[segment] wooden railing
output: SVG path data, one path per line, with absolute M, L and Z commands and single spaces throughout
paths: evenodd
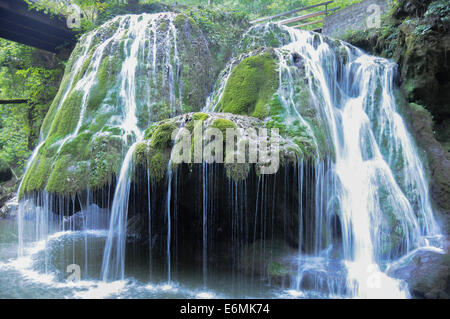
M 328 5 L 332 4 L 335 1 L 329 1 L 321 3 L 296 9 L 270 16 L 257 19 L 249 22 L 252 24 L 259 24 L 263 22 L 270 21 L 276 22 L 285 25 L 301 21 L 305 22 L 294 26 L 294 27 L 301 28 L 307 26 L 316 24 L 323 23 L 323 19 L 320 19 L 312 21 L 304 21 L 312 18 L 330 14 L 340 9 L 340 7 L 337 7 L 329 9 Z M 325 10 L 320 11 L 306 14 L 289 18 L 286 18 L 282 20 L 278 20 L 278 18 L 285 17 L 301 11 L 309 10 L 321 7 L 325 5 Z

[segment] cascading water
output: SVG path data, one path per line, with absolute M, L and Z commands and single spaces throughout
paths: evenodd
M 80 53 L 71 65 L 71 69 L 66 74 L 65 78 L 69 76 L 56 99 L 55 113 L 77 92 L 81 92 L 80 111 L 77 123 L 72 132 L 56 142 L 57 146 L 56 156 L 59 156 L 63 147 L 78 136 L 92 119 L 88 111 L 91 97 L 97 93 L 99 83 L 98 76 L 112 49 L 119 50 L 122 62 L 116 76 L 118 85 L 114 85 L 111 90 L 117 97 L 118 101 L 123 105 L 116 116 L 111 117 L 111 124 L 121 130 L 124 145 L 132 143 L 125 155 L 118 176 L 118 182 L 113 198 L 108 236 L 105 247 L 101 275 L 103 279 L 123 279 L 125 275 L 124 267 L 127 217 L 130 188 L 130 177 L 133 165 L 132 158 L 134 147 L 143 137 L 143 133 L 139 127 L 137 98 L 145 95 L 151 113 L 152 101 L 157 99 L 158 76 L 161 66 L 168 69 L 167 76 L 162 78 L 162 86 L 167 86 L 169 91 L 169 103 L 171 112 L 179 111 L 177 103 L 180 99 L 181 85 L 175 82 L 179 80 L 179 59 L 177 49 L 176 29 L 173 23 L 175 14 L 169 13 L 130 15 L 118 17 L 106 23 L 103 27 L 106 32 L 106 39 L 96 46 L 99 38 L 105 35 L 105 31 L 97 30 L 90 33 L 83 37 L 75 51 Z M 19 212 L 19 256 L 23 255 L 24 239 L 24 220 L 36 215 L 34 241 L 47 239 L 54 231 L 65 230 L 67 223 L 63 216 L 68 213 L 60 214 L 58 225 L 48 226 L 53 223 L 54 210 L 52 203 L 55 197 L 43 191 L 36 199 L 21 200 Z M 99 223 L 88 223 L 90 208 L 92 196 L 89 190 L 87 194 L 88 203 L 83 214 L 82 228 L 88 229 L 104 227 L 104 219 Z M 43 145 L 48 141 L 51 129 L 41 133 L 41 141 L 28 162 L 27 169 L 38 161 L 37 157 Z M 148 74 L 148 78 L 155 82 L 148 89 L 142 87 L 141 83 L 142 69 Z M 158 31 L 167 23 L 169 31 L 164 33 Z M 71 218 L 69 228 L 78 227 L 73 225 Z M 67 211 L 67 208 L 59 207 L 60 211 Z M 85 247 L 92 244 L 85 240 Z M 85 265 L 87 262 L 87 254 L 85 254 Z M 36 207 L 33 202 L 43 208 Z
M 430 203 L 425 171 L 414 143 L 399 112 L 394 92 L 395 63 L 371 56 L 347 44 L 313 33 L 273 24 L 251 28 L 244 36 L 252 38 L 235 48 L 235 55 L 222 73 L 216 89 L 206 103 L 205 111 L 215 112 L 235 66 L 254 53 L 249 51 L 274 40 L 270 33 L 277 29 L 278 43 L 273 51 L 278 64 L 279 85 L 275 95 L 281 106 L 283 123 L 288 127 L 300 127 L 298 139 L 306 145 L 292 166 L 287 165 L 274 175 L 256 175 L 252 168 L 247 178 L 239 181 L 231 180 L 222 164 L 203 163 L 197 166 L 173 166 L 171 160 L 164 163 L 165 174 L 162 182 L 157 182 L 148 166 L 144 171 L 144 182 L 138 184 L 139 170 L 134 157 L 148 136 L 143 130 L 155 121 L 153 114 L 163 108 L 170 117 L 183 110 L 183 84 L 180 78 L 183 71 L 175 13 L 120 16 L 82 38 L 54 103 L 53 112 L 63 111 L 71 99 L 78 99 L 79 112 L 73 125 L 62 133 L 57 124 L 44 123 L 39 142 L 27 165 L 27 171 L 40 172 L 37 168 L 51 158 L 47 176 L 61 168 L 60 158 L 86 163 L 87 159 L 71 158 L 66 151 L 79 139 L 90 137 L 92 158 L 90 169 L 104 168 L 107 161 L 119 160 L 114 177 L 99 191 L 90 190 L 90 182 L 84 179 L 86 192 L 64 198 L 55 193 L 55 189 L 37 191 L 29 186 L 31 177 L 26 175 L 20 187 L 24 194 L 19 210 L 19 255 L 26 271 L 32 262 L 25 253 L 25 241 L 38 241 L 32 252 L 43 255 L 44 273 L 63 275 L 55 270 L 54 263 L 83 264 L 85 276 L 96 281 L 78 285 L 75 295 L 82 296 L 98 293 L 105 287 L 122 290 L 128 281 L 131 296 L 158 289 L 176 295 L 176 281 L 192 269 L 177 269 L 194 264 L 193 276 L 200 284 L 193 287 L 202 291 L 228 285 L 232 296 L 266 296 L 255 282 L 260 278 L 283 290 L 275 296 L 284 296 L 305 297 L 308 290 L 313 297 L 407 297 L 403 283 L 387 276 L 384 272 L 391 262 L 419 247 L 434 245 L 439 234 Z M 137 264 L 144 259 L 145 275 L 153 282 L 168 281 L 169 285 L 131 285 L 127 258 Z M 120 159 L 97 157 L 101 145 L 110 145 L 120 144 Z M 69 256 L 55 256 L 53 246 L 71 244 Z M 92 262 L 99 251 L 103 256 L 100 267 Z M 65 169 L 76 174 L 79 167 L 70 162 Z M 218 276 L 222 271 L 232 278 L 229 283 Z M 106 114 L 107 120 L 98 124 L 98 114 Z M 129 241 L 137 242 L 144 247 L 130 248 Z M 32 232 L 24 228 L 33 217 Z M 86 287 L 95 289 L 87 294 Z
M 310 94 L 333 145 L 334 160 L 329 170 L 336 180 L 333 191 L 339 206 L 337 210 L 342 224 L 343 247 L 343 257 L 347 270 L 347 287 L 351 297 L 387 297 L 387 293 L 392 293 L 392 297 L 405 296 L 399 283 L 382 273 L 378 263 L 390 259 L 382 254 L 383 237 L 390 235 L 381 231 L 389 213 L 402 222 L 399 226 L 403 235 L 402 253 L 428 244 L 427 239 L 440 234 L 433 218 L 424 171 L 418 153 L 401 117 L 398 113 L 395 101 L 393 85 L 395 65 L 384 59 L 372 57 L 355 48 L 312 33 L 286 28 L 292 39 L 292 43 L 277 50 L 280 61 L 280 74 L 289 68 L 284 51 L 299 55 L 304 67 Z M 296 80 L 288 77 L 289 85 L 293 87 Z M 316 206 L 316 215 L 323 211 Z M 376 278 L 377 283 L 373 284 L 370 278 Z M 319 230 L 316 234 L 322 234 L 324 230 Z
M 103 257 L 102 272 L 102 279 L 106 280 L 111 277 L 125 279 L 125 245 L 127 234 L 127 227 L 128 205 L 130 195 L 130 191 L 132 163 L 132 157 L 136 145 L 142 138 L 142 133 L 138 126 L 137 110 L 136 103 L 136 74 L 139 55 L 144 53 L 145 45 L 148 40 L 148 26 L 151 26 L 150 32 L 156 39 L 156 22 L 160 20 L 160 15 L 146 15 L 142 18 L 135 16 L 131 17 L 130 25 L 128 31 L 130 46 L 129 53 L 122 64 L 120 94 L 125 104 L 124 111 L 124 120 L 121 127 L 132 136 L 138 140 L 128 150 L 122 165 L 113 201 L 108 239 L 107 240 Z M 169 68 L 169 83 L 170 101 L 172 113 L 176 111 L 175 106 L 176 101 L 175 97 L 174 76 L 171 63 L 165 63 Z M 174 44 L 174 59 L 177 66 L 179 65 L 179 61 L 176 46 L 176 30 L 173 24 L 173 15 L 169 21 L 170 25 L 168 34 L 166 39 Z M 170 211 L 171 177 L 169 177 L 169 183 L 167 204 L 168 220 L 168 279 L 170 283 Z M 153 55 L 152 72 L 156 73 L 155 62 L 156 47 L 151 50 Z M 152 41 L 154 46 L 156 42 Z M 128 47 L 128 43 L 124 44 Z M 146 62 L 150 65 L 149 61 Z
M 370 56 L 352 46 L 309 32 L 279 25 L 278 39 L 281 47 L 275 50 L 279 63 L 280 82 L 277 94 L 284 108 L 285 124 L 298 120 L 311 137 L 316 151 L 313 177 L 315 191 L 314 218 L 311 225 L 299 224 L 299 244 L 298 271 L 293 288 L 300 290 L 304 275 L 313 272 L 314 290 L 320 290 L 324 276 L 330 294 L 364 298 L 377 297 L 405 297 L 406 293 L 400 282 L 390 278 L 381 271 L 390 261 L 418 247 L 427 246 L 441 236 L 433 217 L 425 174 L 416 148 L 397 109 L 393 83 L 396 70 L 395 64 L 384 59 Z M 274 35 L 275 24 L 254 27 L 247 32 L 243 46 L 257 48 L 265 43 L 265 34 Z M 332 263 L 325 244 L 342 245 L 342 260 L 346 270 L 346 281 L 340 280 L 328 266 Z M 217 108 L 232 70 L 231 62 L 206 109 L 212 111 Z M 329 236 L 335 215 L 339 217 L 343 243 L 331 242 Z M 397 221 L 396 231 L 400 239 L 395 249 L 389 249 L 389 237 L 395 230 L 386 228 L 389 221 Z M 298 88 L 306 85 L 309 99 L 306 104 L 296 96 Z M 306 256 L 301 250 L 303 237 L 311 248 Z M 299 196 L 299 221 L 306 220 Z M 318 115 L 314 126 L 310 114 L 311 104 Z M 298 183 L 302 186 L 304 174 L 300 173 Z M 248 55 L 244 54 L 235 59 L 242 60 Z M 319 125 L 323 127 L 324 133 L 317 130 Z M 324 141 L 330 149 L 323 148 Z M 333 160 L 322 159 L 331 156 Z M 299 171 L 305 170 L 301 164 Z

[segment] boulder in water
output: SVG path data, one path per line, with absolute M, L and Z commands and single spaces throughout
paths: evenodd
M 450 298 L 450 255 L 433 250 L 429 250 L 425 249 L 419 249 L 411 253 L 404 257 L 390 268 L 388 272 L 390 276 L 404 280 L 408 283 L 411 296 L 414 298 L 426 298 L 435 299 L 437 298 L 446 299 Z

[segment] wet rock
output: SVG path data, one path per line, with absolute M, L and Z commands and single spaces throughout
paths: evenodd
M 17 196 L 14 196 L 14 197 L 7 201 L 0 209 L 0 219 L 3 218 L 7 218 L 16 215 L 18 210 L 18 200 Z
M 17 191 L 18 181 L 14 178 L 0 185 L 0 218 L 6 218 L 10 216 L 15 214 L 17 210 L 17 197 L 16 195 Z
M 434 250 L 424 248 L 412 252 L 390 267 L 388 274 L 393 277 L 404 280 L 408 283 L 410 293 L 412 298 L 442 299 L 446 299 L 450 298 L 450 255 Z
M 436 139 L 433 133 L 433 124 L 431 115 L 425 108 L 417 104 L 410 104 L 411 124 L 414 133 L 419 146 L 425 149 L 428 159 L 430 174 L 432 179 L 431 188 L 431 196 L 433 200 L 440 208 L 441 214 L 437 217 L 441 217 L 442 230 L 447 234 L 450 234 L 450 154 Z
M 290 256 L 295 255 L 295 250 L 290 247 L 287 243 L 282 240 L 259 240 L 249 245 L 241 252 L 243 257 L 239 265 L 239 270 L 250 276 L 256 276 L 264 279 L 269 283 L 280 286 L 290 286 L 292 277 L 295 273 L 290 262 Z

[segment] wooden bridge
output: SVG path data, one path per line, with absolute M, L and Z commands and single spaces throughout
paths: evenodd
M 259 24 L 265 22 L 271 21 L 286 25 L 289 25 L 298 28 L 302 28 L 308 26 L 317 24 L 322 25 L 324 20 L 322 18 L 314 20 L 310 20 L 322 16 L 326 16 L 340 9 L 340 7 L 328 8 L 334 1 L 329 1 L 321 3 L 317 4 L 292 10 L 274 15 L 257 19 L 250 22 L 252 24 Z M 323 10 L 318 11 L 309 13 L 303 15 L 286 18 L 288 16 L 293 15 L 299 12 L 304 11 L 309 11 L 320 7 L 324 7 Z M 322 27 L 313 30 L 321 32 Z M 301 22 L 300 24 L 296 24 L 297 22 Z
M 65 19 L 58 17 L 48 15 L 41 12 L 33 11 L 28 10 L 28 4 L 22 0 L 0 0 L 0 37 L 13 41 L 55 53 L 63 47 L 76 43 L 75 33 L 67 27 Z

